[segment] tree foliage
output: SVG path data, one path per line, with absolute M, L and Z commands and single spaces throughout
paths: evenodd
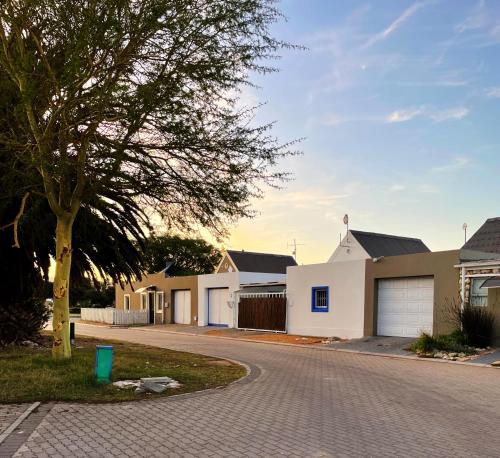
M 2 137 L 1 142 L 14 152 L 19 169 L 38 176 L 43 181 L 43 194 L 56 218 L 56 232 L 54 295 L 54 356 L 70 356 L 68 298 L 73 247 L 72 232 L 78 212 L 87 205 L 99 214 L 108 213 L 112 224 L 122 224 L 130 211 L 147 222 L 149 210 L 160 213 L 169 228 L 192 229 L 192 225 L 201 225 L 218 234 L 224 234 L 226 221 L 252 215 L 248 199 L 262 195 L 259 183 L 274 185 L 286 176 L 273 168 L 279 158 L 289 153 L 289 145 L 280 145 L 270 133 L 271 125 L 255 126 L 250 122 L 252 110 L 238 108 L 236 103 L 240 86 L 248 83 L 249 72 L 267 72 L 275 70 L 264 63 L 286 45 L 269 35 L 269 26 L 281 17 L 272 0 L 77 0 L 4 0 L 0 6 L 0 65 L 16 87 L 19 104 L 15 109 L 15 129 Z
M 216 248 L 202 239 L 196 238 L 185 238 L 175 235 L 172 236 L 165 235 L 161 236 L 152 236 L 146 240 L 144 254 L 145 266 L 149 272 L 158 272 L 166 267 L 166 262 L 171 262 L 174 264 L 169 268 L 168 273 L 173 276 L 194 275 L 212 273 L 222 257 L 220 250 Z

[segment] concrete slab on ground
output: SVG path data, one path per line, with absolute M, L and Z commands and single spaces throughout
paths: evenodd
M 412 342 L 417 340 L 413 338 L 397 337 L 371 336 L 373 337 L 365 337 L 357 339 L 353 339 L 342 342 L 333 342 L 327 346 L 334 348 L 371 353 L 381 353 L 390 355 L 405 356 L 414 356 L 414 354 L 406 350 Z
M 470 361 L 470 363 L 479 364 L 490 364 L 497 361 L 500 361 L 500 349 L 497 349 L 492 353 L 484 355 Z

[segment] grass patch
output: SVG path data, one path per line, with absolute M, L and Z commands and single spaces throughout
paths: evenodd
M 217 358 L 124 342 L 78 337 L 76 341 L 79 348 L 73 349 L 73 358 L 66 360 L 52 360 L 50 347 L 11 347 L 0 350 L 0 403 L 10 403 L 44 401 L 69 401 L 92 402 L 126 401 L 178 394 L 225 386 L 245 375 L 246 371 L 243 366 L 226 362 Z M 133 390 L 121 390 L 111 385 L 104 385 L 96 382 L 93 375 L 95 356 L 95 346 L 100 344 L 113 344 L 114 350 L 112 380 L 138 379 L 142 377 L 168 376 L 180 382 L 182 387 L 175 389 L 168 389 L 162 394 L 150 394 L 136 395 Z
M 447 335 L 442 335 L 434 337 L 424 333 L 415 341 L 410 345 L 409 350 L 418 354 L 432 354 L 438 352 L 463 353 L 466 355 L 476 354 L 478 352 L 474 348 L 467 345 L 465 335 L 460 331 L 456 331 Z

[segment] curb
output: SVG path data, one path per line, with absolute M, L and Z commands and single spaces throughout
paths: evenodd
M 41 402 L 34 402 L 0 435 L 0 446 L 4 442 L 21 423 L 37 408 L 40 406 Z
M 408 360 L 459 365 L 495 369 L 499 369 L 488 364 L 480 363 L 474 363 L 463 361 L 455 361 L 433 358 L 422 358 L 417 356 L 407 355 L 398 355 L 374 352 L 346 349 L 327 347 L 320 347 L 313 344 L 308 345 L 266 341 L 233 337 L 219 336 L 209 335 L 196 333 L 155 329 L 144 327 L 134 327 L 133 330 L 144 332 L 154 332 L 175 335 L 182 335 L 215 339 L 223 339 L 227 340 L 262 344 L 312 349 L 318 351 L 331 351 L 343 353 L 348 353 L 361 355 L 382 357 L 392 359 L 403 359 Z M 86 326 L 103 327 L 98 325 L 83 323 L 78 323 Z

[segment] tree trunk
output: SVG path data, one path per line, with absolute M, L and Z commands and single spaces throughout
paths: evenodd
M 56 260 L 55 275 L 53 285 L 53 341 L 52 354 L 54 358 L 67 358 L 71 357 L 70 335 L 69 324 L 69 287 L 71 263 L 71 251 L 73 216 L 66 214 L 57 218 L 56 235 Z

